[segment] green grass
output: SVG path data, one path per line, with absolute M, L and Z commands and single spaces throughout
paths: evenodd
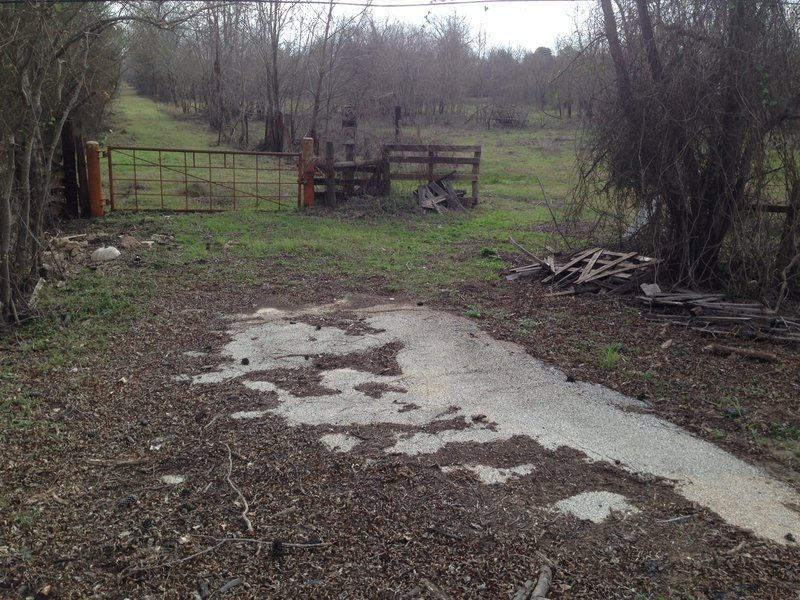
M 119 95 L 112 108 L 110 131 L 106 138 L 101 141 L 108 145 L 141 146 L 172 148 L 218 149 L 236 150 L 233 146 L 225 145 L 217 146 L 217 135 L 206 126 L 201 118 L 180 115 L 180 111 L 168 104 L 157 103 L 147 98 L 137 95 L 134 89 L 124 83 L 120 88 Z
M 616 368 L 622 358 L 620 352 L 623 347 L 621 343 L 613 343 L 605 346 L 601 351 L 599 359 L 601 367 L 611 370 Z
M 36 397 L 25 388 L 26 374 L 38 378 L 56 372 L 66 372 L 77 367 L 89 359 L 100 362 L 117 334 L 123 334 L 129 325 L 141 315 L 140 305 L 148 296 L 150 287 L 138 277 L 124 276 L 87 270 L 68 280 L 62 288 L 47 286 L 41 291 L 37 317 L 15 331 L 16 342 L 13 357 L 16 362 L 0 370 L 0 434 L 4 435 L 11 431 L 35 427 Z M 13 365 L 24 366 L 24 373 Z M 9 338 L 4 344 L 12 343 Z
M 110 146 L 129 146 L 165 149 L 161 151 L 113 149 L 112 154 L 115 205 L 122 210 L 161 208 L 171 210 L 211 210 L 235 208 L 239 210 L 273 210 L 296 206 L 298 193 L 296 159 L 242 155 L 237 148 L 225 144 L 217 145 L 216 137 L 198 117 L 179 114 L 173 106 L 153 102 L 138 95 L 128 86 L 122 86 L 111 116 L 112 124 L 110 131 L 103 141 Z M 201 151 L 189 154 L 168 149 L 190 149 Z M 106 171 L 106 185 L 110 179 Z

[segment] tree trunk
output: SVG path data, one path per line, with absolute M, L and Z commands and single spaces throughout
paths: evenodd
M 5 143 L 6 161 L 6 173 L 0 191 L 0 324 L 9 323 L 13 315 L 10 261 L 11 233 L 11 221 L 12 217 L 11 200 L 14 183 L 16 162 L 15 157 L 14 136 L 10 135 Z

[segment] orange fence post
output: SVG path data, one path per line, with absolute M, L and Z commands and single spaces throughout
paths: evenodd
M 102 195 L 102 187 L 100 165 L 100 150 L 99 143 L 95 141 L 89 141 L 85 143 L 86 154 L 87 174 L 89 203 L 90 213 L 91 217 L 100 217 L 104 216 L 104 209 Z
M 302 201 L 304 206 L 313 206 L 315 201 L 314 178 L 316 170 L 316 158 L 314 155 L 314 139 L 310 137 L 305 137 L 302 139 L 301 152 L 301 183 L 303 188 Z

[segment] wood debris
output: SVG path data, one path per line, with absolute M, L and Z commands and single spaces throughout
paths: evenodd
M 423 209 L 434 210 L 440 214 L 449 210 L 464 210 L 464 206 L 461 201 L 465 195 L 465 191 L 461 190 L 455 191 L 449 175 L 441 178 L 424 185 L 418 187 L 414 194 L 419 204 Z
M 714 336 L 737 336 L 746 339 L 766 339 L 785 342 L 800 342 L 800 317 L 791 317 L 779 315 L 761 303 L 746 303 L 729 301 L 724 294 L 679 289 L 663 293 L 657 285 L 642 286 L 643 295 L 637 299 L 653 308 L 661 308 L 670 311 L 665 314 L 652 314 L 649 318 L 671 324 L 678 324 Z
M 561 289 L 551 295 L 568 295 L 584 293 L 618 294 L 633 291 L 639 284 L 652 280 L 655 273 L 655 267 L 661 260 L 641 255 L 636 252 L 617 252 L 602 248 L 590 248 L 562 258 L 551 255 L 543 259 L 537 256 L 510 237 L 510 243 L 535 262 L 531 264 L 512 269 L 506 277 L 507 281 L 525 277 L 540 277 L 543 283 L 550 283 L 555 290 Z

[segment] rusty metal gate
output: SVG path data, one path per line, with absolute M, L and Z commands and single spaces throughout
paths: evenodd
M 299 205 L 301 187 L 299 177 L 300 154 L 288 153 L 244 152 L 110 146 L 106 149 L 108 165 L 108 200 L 112 210 L 138 211 L 157 210 L 192 212 L 211 212 L 237 210 L 278 210 Z

